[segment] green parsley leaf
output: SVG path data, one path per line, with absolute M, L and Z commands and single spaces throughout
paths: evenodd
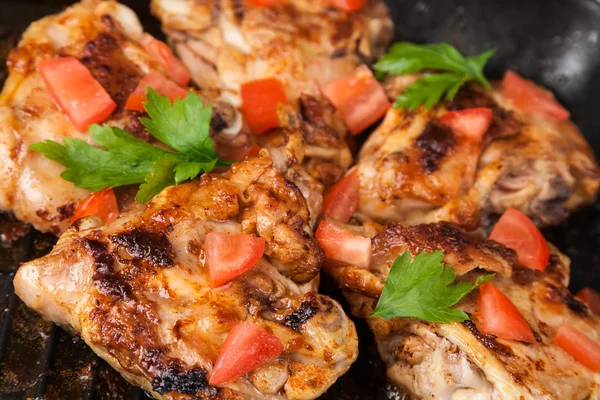
M 472 57 L 465 57 L 452 46 L 445 43 L 421 45 L 407 42 L 399 42 L 392 46 L 387 54 L 382 57 L 374 66 L 377 76 L 382 79 L 386 74 L 395 75 L 401 75 L 423 71 L 433 70 L 443 72 L 439 74 L 427 73 L 416 82 L 406 87 L 395 103 L 394 107 L 413 109 L 423 104 L 429 109 L 438 102 L 445 95 L 445 100 L 452 100 L 460 87 L 466 82 L 474 80 L 486 88 L 491 88 L 490 84 L 483 74 L 484 67 L 489 58 L 494 54 L 495 50 L 490 50 Z
M 209 133 L 210 129 L 211 107 L 203 104 L 202 98 L 191 91 L 184 100 L 178 99 L 172 104 L 167 96 L 161 96 L 149 86 L 145 106 L 150 118 L 143 118 L 142 122 L 153 137 L 176 151 L 169 151 L 137 139 L 120 128 L 94 125 L 89 128 L 93 141 L 103 148 L 95 147 L 82 140 L 66 138 L 63 145 L 51 140 L 33 144 L 30 149 L 44 153 L 46 157 L 59 163 L 68 168 L 61 175 L 64 179 L 74 183 L 76 187 L 96 191 L 109 187 L 115 187 L 134 184 L 142 184 L 136 198 L 140 202 L 146 202 L 166 187 L 194 178 L 201 173 L 210 171 L 217 167 L 230 166 L 231 162 L 219 159 L 212 144 Z
M 178 157 L 174 154 L 167 154 L 157 159 L 154 163 L 152 172 L 145 177 L 145 182 L 140 187 L 135 199 L 140 203 L 145 203 L 149 201 L 157 194 L 167 187 L 176 184 L 174 169 L 180 161 Z
M 469 319 L 464 311 L 450 308 L 478 286 L 494 278 L 495 274 L 479 277 L 474 285 L 468 282 L 459 282 L 450 286 L 455 280 L 455 273 L 453 268 L 443 266 L 442 261 L 444 253 L 440 251 L 429 253 L 422 252 L 412 260 L 410 253 L 406 251 L 394 261 L 378 303 L 371 316 L 387 319 L 394 317 L 413 317 L 432 322 L 439 322 L 448 323 L 454 321 L 463 321 Z

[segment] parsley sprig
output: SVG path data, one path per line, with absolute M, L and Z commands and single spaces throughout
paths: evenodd
M 464 57 L 454 46 L 444 43 L 420 45 L 408 42 L 400 42 L 393 45 L 388 52 L 374 66 L 376 73 L 380 78 L 386 75 L 402 75 L 424 71 L 438 71 L 439 73 L 427 72 L 418 80 L 404 89 L 395 102 L 394 107 L 401 108 L 414 109 L 423 104 L 428 109 L 438 103 L 443 96 L 447 100 L 452 100 L 462 85 L 470 81 L 476 81 L 486 88 L 491 88 L 490 84 L 483 74 L 484 67 L 489 58 L 494 54 L 495 50 L 489 50 L 476 56 Z
M 141 184 L 135 200 L 144 204 L 166 187 L 194 178 L 201 173 L 210 171 L 217 167 L 230 166 L 231 162 L 222 160 L 217 156 L 209 135 L 211 114 L 211 105 L 204 105 L 201 97 L 191 91 L 184 100 L 178 99 L 172 104 L 168 97 L 160 95 L 149 87 L 147 93 L 145 107 L 150 118 L 142 118 L 141 121 L 151 135 L 159 141 L 175 151 L 166 150 L 140 140 L 121 129 L 116 127 L 94 125 L 89 128 L 94 141 L 103 148 L 95 147 L 80 139 L 64 138 L 64 146 L 52 140 L 33 144 L 30 149 L 44 153 L 46 157 L 59 163 L 68 168 L 60 176 L 66 180 L 74 183 L 76 187 L 90 190 L 95 192 L 108 187 L 116 187 L 134 184 Z
M 422 252 L 412 260 L 410 253 L 406 251 L 394 261 L 378 303 L 371 316 L 387 319 L 394 317 L 413 317 L 432 322 L 441 322 L 445 323 L 468 320 L 468 315 L 462 310 L 450 308 L 460 301 L 461 299 L 480 285 L 494 278 L 494 274 L 479 277 L 474 285 L 468 282 L 459 282 L 450 286 L 455 280 L 455 272 L 453 268 L 443 266 L 442 261 L 444 253 L 440 251 L 429 253 Z

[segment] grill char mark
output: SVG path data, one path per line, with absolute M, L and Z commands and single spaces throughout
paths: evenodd
M 440 162 L 451 150 L 456 145 L 456 141 L 452 130 L 448 127 L 432 121 L 429 121 L 424 130 L 416 140 L 416 146 L 422 150 L 420 161 L 423 165 L 427 173 L 432 173 L 436 171 Z
M 144 260 L 149 264 L 156 267 L 170 267 L 174 265 L 174 254 L 170 243 L 164 234 L 144 231 L 137 229 L 109 236 L 110 241 L 125 248 L 130 256 L 137 260 Z
M 127 301 L 132 299 L 132 288 L 114 272 L 114 257 L 109 253 L 105 244 L 95 240 L 85 239 L 84 245 L 94 260 L 96 269 L 93 280 L 99 292 L 103 295 Z
M 162 395 L 171 392 L 177 392 L 182 394 L 195 395 L 200 393 L 209 388 L 216 393 L 211 393 L 212 395 L 216 395 L 217 389 L 209 387 L 207 371 L 201 368 L 194 368 L 183 372 L 179 366 L 171 366 L 158 377 L 154 378 L 152 383 L 153 390 Z
M 289 315 L 285 317 L 285 321 L 284 325 L 298 331 L 303 324 L 312 317 L 317 314 L 319 308 L 315 298 L 312 295 L 310 298 L 302 302 L 299 309 L 295 311 Z

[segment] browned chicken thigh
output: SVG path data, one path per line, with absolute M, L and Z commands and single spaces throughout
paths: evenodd
M 295 175 L 308 174 L 327 187 L 339 180 L 354 161 L 348 145 L 348 130 L 334 108 L 321 93 L 322 86 L 352 72 L 362 63 L 374 62 L 385 50 L 393 35 L 393 25 L 384 1 L 372 0 L 359 11 L 350 13 L 333 8 L 325 1 L 293 1 L 266 7 L 254 5 L 251 1 L 215 0 L 200 2 L 189 0 L 154 0 L 151 9 L 160 20 L 171 45 L 190 70 L 194 81 L 200 88 L 217 87 L 225 99 L 243 107 L 242 88 L 245 83 L 274 78 L 281 84 L 291 105 L 280 109 L 280 129 L 271 130 L 268 134 L 253 135 L 245 124 L 240 125 L 240 131 L 215 139 L 224 142 L 257 143 L 278 153 L 277 164 L 286 170 L 291 166 L 301 166 L 301 172 L 295 167 Z M 320 211 L 320 195 L 313 192 L 311 198 L 315 198 L 313 210 Z
M 297 99 L 302 94 L 320 96 L 320 86 L 352 72 L 362 62 L 374 62 L 386 49 L 393 35 L 393 24 L 384 1 L 371 0 L 359 11 L 351 13 L 335 9 L 325 0 L 299 0 L 266 6 L 255 5 L 249 0 L 212 0 L 199 2 L 192 0 L 152 0 L 152 11 L 161 20 L 163 28 L 171 44 L 189 69 L 196 84 L 201 87 L 215 86 L 230 92 L 232 96 L 239 96 L 241 86 L 244 82 L 273 77 L 281 81 L 290 99 Z
M 236 398 L 308 399 L 318 397 L 345 372 L 358 355 L 356 330 L 338 303 L 315 292 L 323 256 L 312 234 L 306 203 L 298 188 L 286 181 L 263 152 L 263 156 L 237 163 L 224 175 L 204 175 L 200 180 L 167 188 L 147 205 L 138 205 L 107 225 L 92 217 L 81 219 L 65 232 L 50 255 L 22 265 L 14 280 L 15 290 L 25 303 L 48 319 L 79 333 L 89 346 L 131 382 L 142 387 L 157 399 Z M 258 325 L 281 342 L 283 350 L 278 357 L 240 376 L 214 386 L 210 384 L 217 359 L 230 332 L 242 322 Z M 264 239 L 264 254 L 252 268 L 225 284 L 214 288 L 213 269 L 220 266 L 210 264 L 208 236 L 226 232 L 231 238 L 242 233 Z M 243 249 L 225 250 L 245 254 Z
M 358 157 L 356 168 L 359 178 L 358 207 L 355 216 L 362 221 L 372 220 L 383 223 L 393 221 L 411 224 L 441 221 L 448 221 L 470 229 L 490 224 L 490 218 L 501 214 L 509 207 L 520 209 L 541 226 L 558 224 L 574 211 L 594 201 L 600 184 L 600 170 L 591 149 L 576 126 L 569 120 L 557 122 L 547 117 L 522 112 L 506 99 L 498 86 L 488 92 L 474 84 L 461 89 L 453 102 L 442 103 L 428 111 L 422 107 L 416 110 L 390 109 L 383 122 L 368 139 Z M 492 123 L 482 139 L 457 134 L 442 121 L 442 116 L 449 111 L 473 109 L 478 107 L 490 108 L 493 113 Z M 385 84 L 391 99 L 411 80 L 406 77 L 392 79 Z
M 349 301 L 352 313 L 357 317 L 366 318 L 378 344 L 379 352 L 386 365 L 388 379 L 416 398 L 463 399 L 593 399 L 600 395 L 600 380 L 598 374 L 587 368 L 558 346 L 554 341 L 557 330 L 562 324 L 567 324 L 583 332 L 595 341 L 600 340 L 600 320 L 591 314 L 588 308 L 568 292 L 569 259 L 551 246 L 550 263 L 544 273 L 519 266 L 514 252 L 498 243 L 481 238 L 478 234 L 467 234 L 446 222 L 408 227 L 393 223 L 372 239 L 373 263 L 369 270 L 350 266 L 330 269 Z M 480 331 L 481 313 L 477 290 L 463 298 L 456 307 L 466 312 L 471 318 L 464 322 L 434 323 L 412 318 L 370 318 L 395 258 L 408 250 L 413 257 L 423 251 L 430 252 L 444 250 L 444 264 L 455 269 L 459 280 L 474 282 L 484 270 L 497 273 L 492 284 L 511 300 L 533 331 L 536 343 L 528 343 L 500 338 Z

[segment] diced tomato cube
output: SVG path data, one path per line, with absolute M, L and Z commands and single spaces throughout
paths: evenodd
M 504 76 L 502 83 L 502 92 L 505 98 L 511 101 L 515 107 L 525 112 L 538 114 L 547 116 L 559 121 L 569 118 L 570 113 L 563 107 L 549 94 L 532 82 L 522 78 L 517 74 L 511 71 L 507 71 Z
M 444 124 L 449 126 L 456 135 L 466 137 L 476 141 L 481 141 L 484 135 L 488 130 L 491 125 L 493 116 L 492 110 L 488 108 L 473 108 L 463 110 L 447 112 L 441 116 L 440 121 Z
M 283 352 L 284 347 L 279 338 L 273 334 L 251 322 L 247 321 L 237 325 L 230 331 L 214 365 L 212 373 L 209 380 L 210 385 L 216 386 L 237 378 L 259 367 L 276 359 Z
M 288 100 L 283 87 L 277 79 L 273 78 L 262 79 L 244 83 L 241 87 L 242 109 L 249 126 L 253 133 L 258 134 L 263 133 L 271 129 L 279 127 L 279 120 L 277 110 L 278 103 L 288 104 Z
M 329 4 L 332 6 L 344 11 L 351 12 L 359 10 L 365 7 L 367 0 L 329 0 Z
M 250 3 L 257 6 L 268 7 L 274 6 L 280 4 L 284 3 L 283 2 L 282 0 L 249 0 Z
M 144 32 L 140 43 L 152 58 L 163 66 L 168 76 L 181 87 L 185 87 L 189 84 L 191 77 L 189 70 L 172 52 L 170 48 L 163 42 L 158 40 L 149 34 Z
M 350 265 L 366 269 L 370 268 L 372 261 L 372 256 L 371 239 L 354 234 L 333 224 L 326 221 L 322 221 L 317 230 L 315 236 L 324 253 L 327 260 L 327 265 L 331 267 Z
M 478 327 L 480 331 L 488 334 L 492 334 L 503 339 L 517 340 L 532 343 L 537 343 L 532 331 L 527 322 L 512 302 L 499 290 L 490 283 L 486 282 L 480 286 L 479 303 L 479 315 L 481 319 L 481 326 Z
M 44 82 L 57 106 L 68 118 L 78 131 L 86 131 L 90 125 L 104 121 L 114 110 L 117 105 L 106 91 L 90 72 L 80 61 L 73 57 L 62 57 L 39 62 L 38 69 Z
M 209 276 L 210 286 L 214 288 L 221 286 L 253 267 L 263 256 L 265 248 L 265 238 L 247 234 L 238 234 L 234 235 L 222 232 L 211 232 L 206 235 L 204 246 L 205 254 L 205 261 Z
M 322 90 L 324 94 L 331 102 L 342 116 L 347 126 L 353 134 L 357 134 L 364 130 L 383 117 L 391 105 L 381 85 L 375 78 L 372 72 L 367 66 L 363 64 L 356 69 L 353 73 L 328 84 Z
M 579 330 L 563 323 L 558 329 L 554 339 L 555 343 L 572 356 L 579 362 L 595 372 L 600 372 L 600 344 L 591 339 L 591 338 Z
M 523 266 L 541 271 L 546 269 L 549 259 L 549 251 L 548 244 L 539 230 L 531 220 L 523 213 L 513 208 L 508 208 L 494 227 L 488 238 L 500 243 L 516 251 L 518 256 L 518 262 Z
M 112 188 L 107 188 L 90 195 L 79 204 L 71 220 L 75 221 L 86 216 L 96 216 L 101 218 L 107 223 L 111 222 L 119 216 L 119 211 L 116 197 Z
M 140 111 L 145 111 L 144 104 L 146 100 L 146 95 L 148 86 L 155 90 L 158 94 L 169 97 L 172 103 L 176 98 L 185 98 L 189 91 L 181 87 L 161 74 L 155 71 L 152 71 L 141 79 L 133 93 L 129 97 L 124 108 L 131 110 Z
M 327 191 L 324 197 L 323 204 L 323 214 L 336 221 L 342 223 L 346 223 L 353 214 L 357 207 L 358 203 L 359 179 L 358 170 L 354 169 Z

